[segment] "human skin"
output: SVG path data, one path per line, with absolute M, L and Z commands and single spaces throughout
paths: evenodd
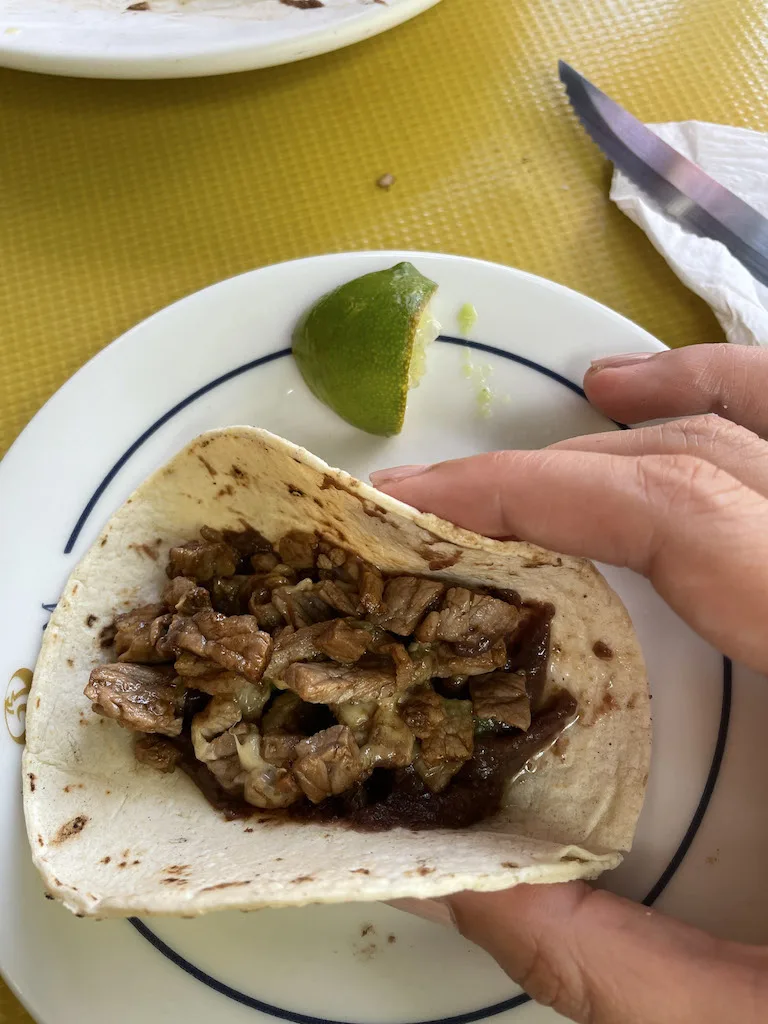
M 585 391 L 592 404 L 614 419 L 629 423 L 680 416 L 663 425 L 569 439 L 539 451 L 503 451 L 427 466 L 400 467 L 371 474 L 373 484 L 399 499 L 487 536 L 521 538 L 561 552 L 630 568 L 646 576 L 671 607 L 721 653 L 768 674 L 768 358 L 766 350 L 706 344 L 672 352 L 618 356 L 597 360 L 584 378 Z M 520 887 L 497 893 L 462 893 L 437 901 L 409 901 L 409 910 L 454 924 L 467 937 L 484 947 L 531 996 L 580 1024 L 753 1024 L 768 1021 L 768 949 L 721 940 L 632 902 L 580 883 Z

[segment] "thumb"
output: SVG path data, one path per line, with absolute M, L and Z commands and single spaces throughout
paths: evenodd
M 722 941 L 647 908 L 579 882 L 563 884 L 521 885 L 499 893 L 461 893 L 444 898 L 461 933 L 487 950 L 503 969 L 535 999 L 581 1024 L 722 1024 L 726 1021 L 753 1024 L 768 1019 L 768 950 Z

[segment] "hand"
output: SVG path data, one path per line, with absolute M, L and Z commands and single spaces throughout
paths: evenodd
M 768 351 L 711 345 L 663 353 L 600 359 L 587 374 L 584 385 L 589 400 L 611 417 L 628 423 L 678 415 L 688 418 L 654 427 L 573 438 L 537 452 L 497 452 L 430 466 L 404 467 L 372 474 L 373 484 L 407 503 L 494 538 L 516 536 L 565 553 L 629 567 L 647 576 L 660 594 L 698 632 L 726 654 L 763 672 L 768 671 L 768 443 L 768 362 Z M 535 998 L 582 1024 L 750 1024 L 768 1020 L 768 950 L 722 941 L 583 883 L 517 887 L 498 894 L 461 893 L 441 901 L 463 934 L 484 947 Z

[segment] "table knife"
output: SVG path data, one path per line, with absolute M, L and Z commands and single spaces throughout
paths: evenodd
M 587 133 L 614 165 L 671 217 L 698 235 L 720 241 L 757 281 L 768 287 L 768 219 L 656 135 L 640 121 L 563 61 L 559 61 L 559 73 L 571 104 Z

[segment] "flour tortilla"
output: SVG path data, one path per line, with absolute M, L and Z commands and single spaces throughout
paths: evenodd
M 203 434 L 145 482 L 116 513 L 71 576 L 46 631 L 28 702 L 23 801 L 33 858 L 50 893 L 77 914 L 100 917 L 155 914 L 194 915 L 218 909 L 435 896 L 465 889 L 494 890 L 522 883 L 591 878 L 617 865 L 631 844 L 646 785 L 650 751 L 649 699 L 643 659 L 626 610 L 593 565 L 526 544 L 491 541 L 403 505 L 269 432 L 248 427 L 234 427 Z M 180 770 L 166 776 L 134 761 L 132 733 L 93 713 L 83 691 L 93 667 L 109 658 L 99 644 L 99 632 L 118 612 L 159 599 L 169 547 L 196 536 L 200 526 L 240 529 L 245 521 L 275 542 L 289 529 L 315 530 L 389 572 L 419 573 L 450 581 L 515 589 L 523 598 L 554 603 L 547 688 L 566 687 L 579 701 L 581 715 L 557 746 L 511 786 L 501 814 L 467 830 L 359 832 L 341 826 L 268 820 L 224 821 Z M 610 647 L 614 657 L 601 660 L 592 650 L 598 640 Z

